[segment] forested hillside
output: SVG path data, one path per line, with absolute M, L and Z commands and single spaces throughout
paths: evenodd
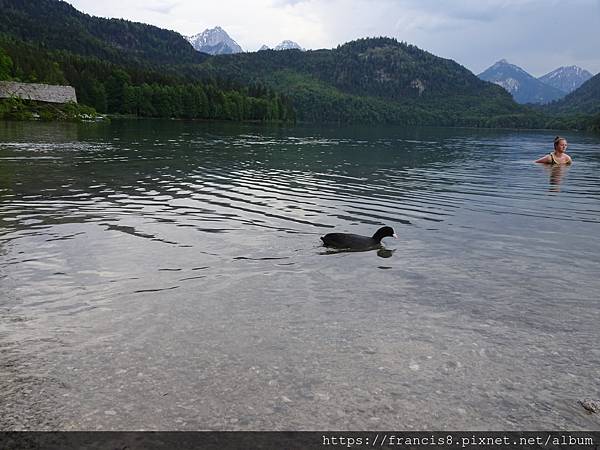
M 579 88 L 560 100 L 549 105 L 546 110 L 552 113 L 567 113 L 574 114 L 579 113 L 596 114 L 600 114 L 600 74 L 597 74 L 584 83 Z
M 178 33 L 149 25 L 117 19 L 106 19 L 87 15 L 78 11 L 66 2 L 57 0 L 0 0 L 0 33 L 28 42 L 34 43 L 43 48 L 55 50 L 65 50 L 83 56 L 91 56 L 115 63 L 128 64 L 133 63 L 151 65 L 199 63 L 208 56 L 194 50 L 190 44 Z
M 262 121 L 294 121 L 294 113 L 289 101 L 283 96 L 261 86 L 247 86 L 227 84 L 212 80 L 192 81 L 168 71 L 164 73 L 139 67 L 121 66 L 95 58 L 80 56 L 64 51 L 51 52 L 34 45 L 7 38 L 0 38 L 0 78 L 29 82 L 41 82 L 53 84 L 68 84 L 74 86 L 80 103 L 93 107 L 100 113 L 132 114 L 142 117 L 170 117 L 196 119 L 243 120 Z
M 302 51 L 291 50 L 281 52 L 273 51 L 217 56 L 206 60 L 201 66 L 205 75 L 232 80 L 239 83 L 260 80 L 291 99 L 300 120 L 315 121 L 365 122 L 370 123 L 388 122 L 410 124 L 488 126 L 537 126 L 541 121 L 540 115 L 515 103 L 507 92 L 498 86 L 480 80 L 468 70 L 453 61 L 437 57 L 416 47 L 388 38 L 374 38 L 354 41 L 332 50 Z
M 270 50 L 260 52 L 221 56 L 217 56 L 206 61 L 205 66 L 211 67 L 227 76 L 237 76 L 242 79 L 259 75 L 263 77 L 282 70 L 291 70 L 298 73 L 309 75 L 348 94 L 374 96 L 396 101 L 405 101 L 409 99 L 429 99 L 447 95 L 459 95 L 490 94 L 505 106 L 514 109 L 510 97 L 499 87 L 482 81 L 469 71 L 452 60 L 440 58 L 416 47 L 390 38 L 368 38 L 350 42 L 331 50 L 302 51 L 292 50 L 281 52 Z
M 148 25 L 123 20 L 98 18 L 81 13 L 67 3 L 59 0 L 37 0 L 33 2 L 17 0 L 0 0 L 2 15 L 0 22 L 0 77 L 19 81 L 74 85 L 80 104 L 91 106 L 101 113 L 132 114 L 144 117 L 171 117 L 197 119 L 276 121 L 294 121 L 294 113 L 289 100 L 273 91 L 260 86 L 233 84 L 209 77 L 200 78 L 197 65 L 209 56 L 198 52 L 178 33 Z
M 564 128 L 585 129 L 595 131 L 600 131 L 600 74 L 597 74 L 561 100 L 543 106 L 539 110 L 549 117 L 547 124 L 548 127 Z

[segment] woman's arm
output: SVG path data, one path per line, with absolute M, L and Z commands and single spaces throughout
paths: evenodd
M 535 161 L 535 163 L 543 163 L 550 164 L 552 161 L 550 156 L 549 154 L 542 157 Z

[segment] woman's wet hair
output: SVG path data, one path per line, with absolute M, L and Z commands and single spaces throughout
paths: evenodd
M 558 148 L 557 147 L 561 140 L 566 140 L 566 138 L 560 136 L 556 136 L 554 139 L 554 148 Z

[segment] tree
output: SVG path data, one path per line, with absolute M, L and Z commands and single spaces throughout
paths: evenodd
M 108 112 L 125 112 L 125 94 L 126 88 L 131 82 L 130 77 L 127 72 L 121 69 L 114 69 L 106 82 L 105 87 L 107 98 L 107 102 Z
M 11 58 L 6 54 L 2 48 L 0 48 L 0 80 L 9 80 L 11 77 L 11 72 L 13 67 L 13 63 Z

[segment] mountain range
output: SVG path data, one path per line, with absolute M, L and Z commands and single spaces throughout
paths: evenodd
M 217 55 L 241 53 L 244 51 L 240 45 L 236 41 L 232 39 L 226 31 L 219 26 L 205 30 L 201 33 L 185 38 L 192 46 L 196 51 L 213 55 Z M 273 48 L 273 50 L 282 50 L 295 49 L 304 50 L 300 45 L 293 41 L 289 40 L 285 40 Z M 258 51 L 269 50 L 269 46 L 263 45 Z
M 477 76 L 481 79 L 492 82 L 501 86 L 509 92 L 518 103 L 530 103 L 545 104 L 560 99 L 580 86 L 593 75 L 589 72 L 576 66 L 561 67 L 539 78 L 535 78 L 523 69 L 502 59 Z
M 526 109 L 515 103 L 504 89 L 479 79 L 467 69 L 452 60 L 442 58 L 408 44 L 399 42 L 391 38 L 368 38 L 350 42 L 331 50 L 310 50 L 302 52 L 271 52 L 265 51 L 216 56 L 202 64 L 207 78 L 228 79 L 242 85 L 259 80 L 270 88 L 291 98 L 299 120 L 314 122 L 339 122 L 390 123 L 454 125 L 467 124 L 482 126 L 492 122 L 499 115 L 527 114 Z
M 543 109 L 520 105 L 501 86 L 482 80 L 455 61 L 434 55 L 415 46 L 389 38 L 359 39 L 331 49 L 300 51 L 263 51 L 210 55 L 194 50 L 189 40 L 177 33 L 152 26 L 123 20 L 98 18 L 84 14 L 61 0 L 39 0 L 32 2 L 17 0 L 0 0 L 0 57 L 7 55 L 8 76 L 16 80 L 72 84 L 75 88 L 82 103 L 96 107 L 100 111 L 160 117 L 215 118 L 232 120 L 288 120 L 292 117 L 308 122 L 367 123 L 393 123 L 409 125 L 520 127 L 544 127 L 551 117 L 553 126 L 588 127 L 590 118 L 581 114 L 597 114 L 600 94 L 600 76 L 596 75 L 562 100 L 549 104 Z M 215 41 L 197 35 L 196 40 L 217 50 Z M 547 86 L 554 98 L 564 95 L 558 88 Z M 576 121 L 563 121 L 561 114 L 570 114 Z M 513 71 L 526 78 L 527 72 L 510 67 Z

